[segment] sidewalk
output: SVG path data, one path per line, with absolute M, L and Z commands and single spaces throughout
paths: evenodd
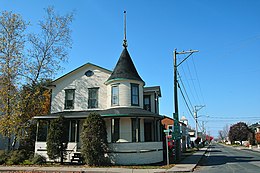
M 200 160 L 205 153 L 207 149 L 208 148 L 201 148 L 201 149 L 192 155 L 187 157 L 181 161 L 173 167 L 167 170 L 168 169 L 137 169 L 117 168 L 109 168 L 111 167 L 103 168 L 94 168 L 74 167 L 46 167 L 34 166 L 36 167 L 16 166 L 0 166 L 0 172 L 10 172 L 14 173 L 17 172 L 44 173 L 54 173 L 52 172 L 59 173 L 110 173 L 164 173 L 185 172 L 192 172 L 197 165 Z
M 167 173 L 182 172 L 192 172 L 199 162 L 207 150 L 207 148 L 201 148 L 201 149 L 192 155 L 186 158 L 179 163 L 175 165 L 175 166 L 170 169 L 167 170 Z
M 253 151 L 260 152 L 260 148 L 257 148 L 257 146 L 252 146 L 251 148 L 243 146 L 239 146 L 237 147 L 233 147 L 240 150 L 248 150 Z

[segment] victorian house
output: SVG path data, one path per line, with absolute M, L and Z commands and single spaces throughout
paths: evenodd
M 113 71 L 108 70 L 99 66 L 89 63 L 85 64 L 78 68 L 53 81 L 49 87 L 52 91 L 51 100 L 51 114 L 44 116 L 38 116 L 34 117 L 37 121 L 37 137 L 35 145 L 35 153 L 43 155 L 48 158 L 46 147 L 46 141 L 48 130 L 49 121 L 63 115 L 68 121 L 67 127 L 68 131 L 67 136 L 69 140 L 67 151 L 67 161 L 71 162 L 80 151 L 82 142 L 80 137 L 81 129 L 84 119 L 92 112 L 99 113 L 104 119 L 106 123 L 107 133 L 107 137 L 109 144 L 109 157 L 112 163 L 122 165 L 145 164 L 157 163 L 163 161 L 163 151 L 161 131 L 161 122 L 162 116 L 159 115 L 159 99 L 161 96 L 161 91 L 159 86 L 145 87 L 145 82 L 139 75 L 130 56 L 127 47 L 126 40 L 124 40 L 124 48 Z

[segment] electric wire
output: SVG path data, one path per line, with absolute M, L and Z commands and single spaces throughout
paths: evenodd
M 179 87 L 179 83 L 178 82 L 178 86 L 180 90 L 180 91 L 185 103 L 187 108 L 188 108 L 189 112 L 190 113 L 192 118 L 195 120 L 195 117 L 194 117 L 192 112 L 187 102 L 187 99 L 186 99 L 182 90 L 180 86 Z M 200 124 L 199 125 L 199 120 L 198 122 L 198 126 L 201 131 L 202 131 L 202 128 Z
M 201 87 L 200 82 L 197 71 L 196 66 L 194 62 L 194 61 L 193 57 L 192 60 L 195 72 L 196 77 L 198 82 L 198 86 L 199 88 L 200 94 L 202 98 L 203 103 L 205 103 L 204 97 L 203 94 Z
M 199 96 L 197 90 L 195 86 L 194 80 L 191 80 L 192 85 L 197 98 L 198 103 L 201 103 L 201 100 L 200 102 Z M 187 62 L 186 65 L 190 76 L 192 76 L 191 73 L 191 71 L 189 66 L 189 62 Z
M 192 91 L 191 86 L 185 71 L 183 67 L 184 66 L 181 66 L 183 75 L 184 75 L 184 79 L 185 78 L 187 82 L 186 83 L 188 87 L 189 91 Z M 194 101 L 196 101 L 195 97 L 194 96 L 193 92 L 190 92 L 191 96 Z
M 180 84 L 178 84 L 180 91 L 186 105 L 189 111 L 189 112 L 194 119 L 195 119 L 191 110 L 188 104 L 183 92 L 180 86 L 179 85 Z
M 178 87 L 183 98 L 185 104 L 188 110 L 188 111 L 193 119 L 195 120 L 195 118 L 192 111 L 193 109 L 193 105 L 189 96 L 187 92 L 186 88 L 182 79 L 182 77 L 178 71 L 177 70 L 178 79 L 179 77 L 178 83 Z M 190 67 L 188 63 L 185 63 L 187 67 L 189 76 L 190 76 L 191 81 L 192 82 L 189 82 L 188 78 L 184 69 L 183 66 L 181 66 L 182 70 L 183 73 L 185 78 L 186 78 L 187 82 L 186 82 L 191 92 L 190 93 L 192 97 L 195 102 L 201 103 L 201 101 L 199 95 L 192 77 L 193 77 L 191 71 Z M 199 79 L 198 78 L 197 70 L 195 64 L 193 60 L 193 66 L 198 84 L 199 85 L 198 87 L 200 91 L 200 95 L 202 98 L 202 99 L 204 103 L 204 98 L 202 94 L 202 91 Z M 202 131 L 202 127 L 198 120 L 198 126 L 201 131 Z M 191 87 L 192 88 L 193 87 L 193 90 L 195 91 L 193 92 L 192 91 Z M 194 96 L 194 92 L 196 92 L 195 93 L 196 99 Z M 192 85 L 192 86 L 190 85 L 190 83 L 193 84 Z M 192 110 L 191 108 L 192 106 Z
M 178 71 L 177 73 L 179 77 L 179 79 L 183 89 L 184 89 L 185 95 L 187 96 L 190 106 L 193 107 L 193 104 L 192 104 L 190 99 L 187 93 L 186 89 L 184 85 L 181 77 Z

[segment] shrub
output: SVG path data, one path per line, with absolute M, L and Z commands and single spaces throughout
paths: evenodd
M 41 165 L 46 163 L 46 157 L 42 156 L 43 155 L 36 154 L 31 160 L 32 164 L 34 164 Z
M 105 158 L 105 154 L 107 151 L 107 137 L 106 126 L 105 122 L 102 118 L 101 115 L 95 113 L 91 113 L 85 120 L 83 126 L 81 135 L 82 141 L 82 151 L 81 151 L 86 163 L 91 166 L 95 165 L 96 166 L 104 165 L 107 164 L 107 158 Z
M 26 154 L 27 153 L 23 150 L 15 150 L 9 153 L 9 159 L 7 160 L 7 164 L 19 164 L 23 163 L 23 161 L 27 159 Z
M 50 122 L 50 128 L 48 129 L 47 144 L 47 154 L 49 158 L 54 160 L 60 158 L 60 161 L 62 165 L 67 153 L 66 151 L 68 143 L 67 128 L 66 123 L 66 119 L 62 116 L 58 117 L 60 118 L 55 119 Z
M 6 152 L 4 150 L 0 150 L 0 164 L 5 164 L 7 160 L 8 156 Z
M 32 165 L 33 163 L 29 160 L 24 160 L 23 163 L 23 165 Z

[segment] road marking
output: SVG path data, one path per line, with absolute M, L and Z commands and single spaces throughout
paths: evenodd
M 205 156 L 207 157 L 210 157 L 210 153 L 212 149 L 213 148 L 208 148 L 210 149 L 206 152 Z

